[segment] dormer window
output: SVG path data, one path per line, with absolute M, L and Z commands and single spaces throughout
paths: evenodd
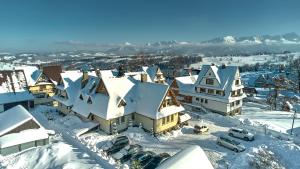
M 119 104 L 118 107 L 125 106 L 126 106 L 126 102 L 122 99 Z
M 87 101 L 88 104 L 92 104 L 92 101 L 90 96 Z
M 209 78 L 206 79 L 206 84 L 210 85 L 214 85 L 214 80 Z
M 238 81 L 237 79 L 235 82 L 235 85 L 239 85 L 240 83 L 239 79 Z
M 83 99 L 83 97 L 81 93 L 79 97 L 82 101 Z

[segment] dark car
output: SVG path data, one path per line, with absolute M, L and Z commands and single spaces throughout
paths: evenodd
M 149 162 L 145 165 L 144 169 L 153 169 L 157 167 L 164 161 L 168 158 L 170 157 L 170 155 L 166 153 L 161 153 L 163 154 L 160 154 L 156 156 L 153 157 L 150 161 L 151 162 Z
M 105 145 L 103 146 L 103 150 L 109 155 L 113 154 L 119 151 L 125 147 L 129 145 L 129 141 L 128 137 L 124 136 L 120 136 L 118 137 L 113 140 L 109 142 Z
M 132 157 L 131 162 L 132 164 L 135 161 L 137 161 L 143 168 L 155 155 L 156 154 L 150 151 L 142 151 L 140 152 L 134 156 Z
M 113 159 L 120 160 L 121 163 L 123 163 L 129 160 L 134 156 L 143 150 L 142 146 L 136 144 L 134 145 L 129 145 L 131 146 L 127 149 L 125 148 L 112 156 L 115 158 Z

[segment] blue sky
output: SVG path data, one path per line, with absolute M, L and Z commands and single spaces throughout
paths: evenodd
M 290 32 L 295 32 L 300 34 L 300 0 L 293 0 L 189 0 L 85 0 L 0 0 L 0 50 L 12 50 L 16 49 L 29 50 L 36 50 L 59 49 L 64 43 L 89 45 L 109 43 L 123 43 L 127 41 L 134 43 L 140 43 L 167 40 L 192 41 L 197 42 L 221 36 L 229 35 L 240 36 L 270 34 L 280 34 Z

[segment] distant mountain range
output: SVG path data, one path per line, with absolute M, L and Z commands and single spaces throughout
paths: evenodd
M 213 39 L 205 41 L 194 43 L 196 42 L 185 42 L 173 40 L 169 41 L 162 41 L 150 43 L 147 43 L 143 45 L 137 45 L 127 42 L 124 44 L 116 46 L 105 51 L 108 53 L 112 53 L 121 55 L 143 53 L 165 54 L 169 53 L 184 54 L 195 54 L 199 53 L 207 55 L 226 55 L 245 54 L 249 54 L 263 52 L 281 52 L 289 50 L 292 51 L 300 51 L 300 36 L 295 33 L 288 33 L 281 35 L 272 35 L 252 36 L 238 37 L 230 36 L 220 37 Z
M 142 44 L 136 44 L 128 42 L 121 44 L 90 44 L 75 42 L 65 42 L 55 43 L 58 45 L 66 52 L 62 54 L 51 54 L 48 56 L 62 58 L 71 56 L 72 57 L 83 57 L 96 56 L 127 55 L 133 55 L 143 53 L 147 54 L 170 55 L 202 55 L 211 56 L 234 55 L 248 55 L 262 53 L 280 53 L 288 51 L 293 52 L 300 52 L 300 36 L 295 33 L 288 33 L 280 35 L 272 35 L 250 36 L 239 37 L 231 36 L 220 37 L 200 42 L 178 41 L 175 40 L 154 42 Z M 24 52 L 19 53 L 22 58 Z M 33 53 L 31 52 L 26 52 L 24 56 L 26 57 L 26 53 Z
M 294 33 L 286 33 L 288 34 L 278 35 L 271 35 L 255 36 L 237 37 L 229 36 L 221 37 L 206 41 L 202 42 L 203 43 L 209 43 L 216 44 L 220 43 L 227 44 L 246 44 L 250 45 L 257 44 L 264 44 L 268 45 L 273 44 L 300 44 L 300 37 L 298 34 Z

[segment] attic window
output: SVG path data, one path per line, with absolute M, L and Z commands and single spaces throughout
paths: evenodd
M 83 99 L 83 97 L 81 93 L 79 97 L 82 101 Z
M 208 79 L 210 78 L 206 79 L 206 84 L 210 85 L 214 85 L 214 80 L 212 79 Z
M 118 107 L 125 106 L 126 106 L 126 102 L 122 99 L 119 104 Z
M 92 104 L 92 101 L 90 96 L 87 101 L 88 104 Z

